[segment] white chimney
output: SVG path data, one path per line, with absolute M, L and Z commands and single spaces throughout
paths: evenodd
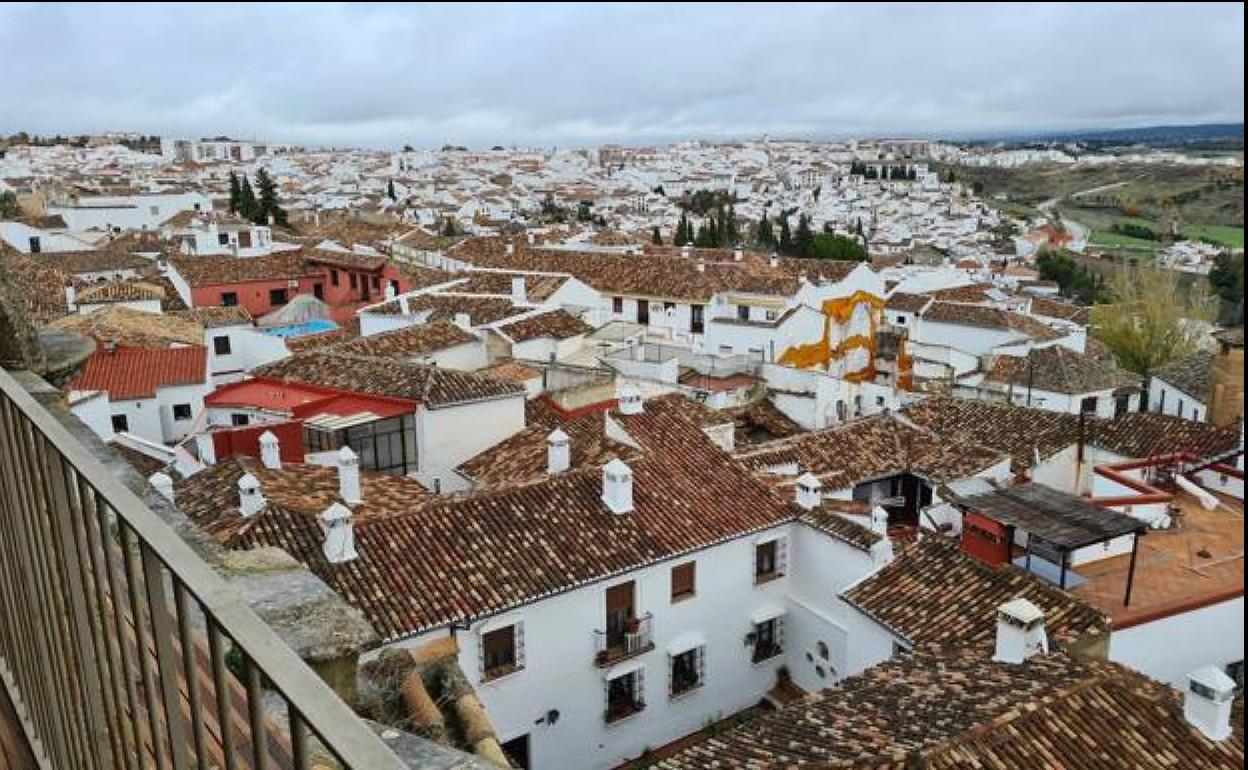
M 889 517 L 888 512 L 882 507 L 877 505 L 873 509 L 871 515 L 871 531 L 876 534 L 887 539 Z
M 389 301 L 394 299 L 396 295 L 396 291 L 393 284 L 388 283 L 384 290 L 384 296 L 385 300 Z
M 524 276 L 516 276 L 511 278 L 511 300 L 514 305 L 527 304 L 527 298 L 525 280 Z
M 770 267 L 775 268 L 779 266 L 779 260 L 777 256 L 772 256 L 769 260 Z
M 335 502 L 322 513 L 321 517 L 326 526 L 326 536 L 323 545 L 323 553 L 327 561 L 333 564 L 345 563 L 359 557 L 355 545 L 352 520 L 352 511 L 345 505 Z
M 1044 623 L 1044 613 L 1035 605 L 1026 599 L 1019 597 L 1001 605 L 997 612 L 996 648 L 993 661 L 1014 664 L 1021 664 L 1037 652 L 1048 653 L 1047 636 Z
M 821 505 L 821 480 L 810 472 L 805 472 L 797 481 L 796 503 L 805 510 L 813 510 Z
M 696 265 L 698 272 L 705 272 L 706 267 L 705 263 L 700 262 Z
M 71 283 L 67 283 L 64 290 L 67 310 L 70 312 L 77 312 L 76 295 L 76 287 Z
M 168 474 L 161 472 L 157 472 L 148 477 L 148 481 L 156 490 L 163 497 L 170 502 L 174 502 L 174 484 L 173 480 Z
M 514 243 L 508 242 L 506 245 L 506 254 L 509 256 L 514 255 L 515 249 Z
M 1231 736 L 1231 713 L 1236 684 L 1234 680 L 1215 666 L 1209 665 L 1196 670 L 1188 675 L 1187 687 L 1184 692 L 1184 715 L 1188 722 L 1212 740 L 1221 741 Z
M 266 430 L 259 438 L 259 442 L 261 461 L 265 468 L 272 470 L 280 470 L 282 466 L 280 455 L 279 440 L 272 432 Z
M 691 257 L 693 246 L 687 243 L 681 246 L 681 256 L 685 258 Z
M 738 246 L 733 251 L 733 258 L 735 262 L 739 262 L 743 260 L 744 252 L 742 248 Z
M 615 514 L 623 514 L 633 510 L 633 479 L 631 469 L 617 457 L 603 467 L 603 490 L 602 499 Z
M 454 319 L 453 323 L 457 326 L 466 331 L 471 330 L 471 316 L 467 313 L 459 312 L 454 314 Z
M 570 468 L 570 438 L 562 429 L 557 428 L 547 436 L 548 452 L 548 473 L 557 474 L 566 471 Z
M 339 487 L 339 495 L 348 503 L 353 504 L 362 502 L 359 463 L 357 455 L 353 452 L 349 446 L 343 446 L 338 453 Z
M 215 448 L 212 435 L 209 433 L 200 433 L 195 435 L 195 440 L 198 458 L 205 466 L 216 465 Z
M 239 510 L 244 517 L 250 517 L 260 512 L 265 507 L 265 500 L 258 481 L 251 473 L 245 473 L 237 482 L 239 493 Z
M 635 415 L 644 412 L 644 403 L 640 393 L 635 387 L 627 383 L 623 383 L 617 390 L 618 407 L 621 414 L 628 415 Z

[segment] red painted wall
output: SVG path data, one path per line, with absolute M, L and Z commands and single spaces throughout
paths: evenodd
M 322 277 L 313 278 L 306 277 L 298 279 L 298 288 L 289 288 L 287 279 L 259 281 L 244 283 L 204 286 L 191 289 L 192 305 L 196 307 L 212 307 L 222 305 L 221 298 L 224 293 L 235 292 L 238 297 L 238 305 L 244 307 L 255 317 L 259 317 L 279 308 L 270 303 L 269 291 L 273 289 L 287 289 L 287 300 L 293 299 L 295 294 L 302 293 L 312 294 L 314 284 L 325 282 Z
M 986 564 L 999 565 L 1009 563 L 1010 547 L 1007 527 L 976 512 L 969 512 L 964 515 L 962 528 L 961 545 L 964 552 Z
M 259 436 L 267 431 L 271 431 L 279 440 L 279 453 L 283 463 L 302 463 L 304 459 L 303 429 L 301 421 L 286 421 L 286 422 L 262 424 L 218 430 L 212 433 L 215 455 L 218 462 L 237 455 L 246 456 L 260 458 Z

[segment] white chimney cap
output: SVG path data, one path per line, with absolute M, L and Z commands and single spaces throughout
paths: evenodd
M 268 430 L 267 430 L 259 436 L 259 442 L 262 444 L 267 444 L 274 445 L 278 444 L 278 439 L 275 434 Z
M 1189 690 L 1193 683 L 1206 689 L 1211 695 L 1205 695 L 1216 702 L 1223 702 L 1232 699 L 1237 686 L 1235 681 L 1223 671 L 1212 665 L 1207 665 L 1188 674 Z
M 353 463 L 357 461 L 357 455 L 348 445 L 344 445 L 338 452 L 338 459 L 340 463 Z
M 260 485 L 258 480 L 255 476 L 248 472 L 242 475 L 238 480 L 237 485 L 240 490 L 253 490 L 258 489 Z
M 811 489 L 821 489 L 822 483 L 820 479 L 812 473 L 808 471 L 797 478 L 797 484 L 800 486 Z
M 352 511 L 346 506 L 341 503 L 335 502 L 325 509 L 321 516 L 322 520 L 330 524 L 340 521 L 351 519 L 353 515 Z
M 547 437 L 547 442 L 551 444 L 565 444 L 570 442 L 570 437 L 562 429 L 556 428 Z
M 609 474 L 618 477 L 631 477 L 631 470 L 628 465 L 618 458 L 614 458 L 604 466 L 604 471 Z
M 1021 596 L 999 606 L 998 610 L 999 614 L 1010 617 L 1024 626 L 1028 626 L 1044 619 L 1044 612 L 1030 601 Z

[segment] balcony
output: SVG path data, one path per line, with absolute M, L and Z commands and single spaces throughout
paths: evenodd
M 650 651 L 654 649 L 652 626 L 652 614 L 648 613 L 628 621 L 618 630 L 595 630 L 595 666 L 605 667 Z
M 133 770 L 155 767 L 183 770 L 211 767 L 303 770 L 313 766 L 399 770 L 408 766 L 279 637 L 174 529 L 103 465 L 84 442 L 27 391 L 47 383 L 0 369 L 0 734 L 21 736 L 40 766 L 81 770 Z M 469 759 L 464 755 L 420 742 L 429 767 Z

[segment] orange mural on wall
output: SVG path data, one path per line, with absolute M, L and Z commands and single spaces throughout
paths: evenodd
M 884 299 L 863 291 L 857 291 L 848 297 L 824 300 L 820 310 L 824 318 L 824 327 L 821 339 L 815 342 L 788 348 L 779 357 L 780 363 L 797 368 L 827 367 L 832 363 L 842 359 L 853 350 L 866 350 L 868 363 L 864 368 L 845 375 L 844 380 L 851 382 L 869 381 L 875 378 L 876 333 L 880 312 L 884 305 Z M 833 322 L 842 327 L 849 322 L 858 308 L 863 306 L 868 309 L 869 333 L 850 335 L 835 344 L 831 343 Z

